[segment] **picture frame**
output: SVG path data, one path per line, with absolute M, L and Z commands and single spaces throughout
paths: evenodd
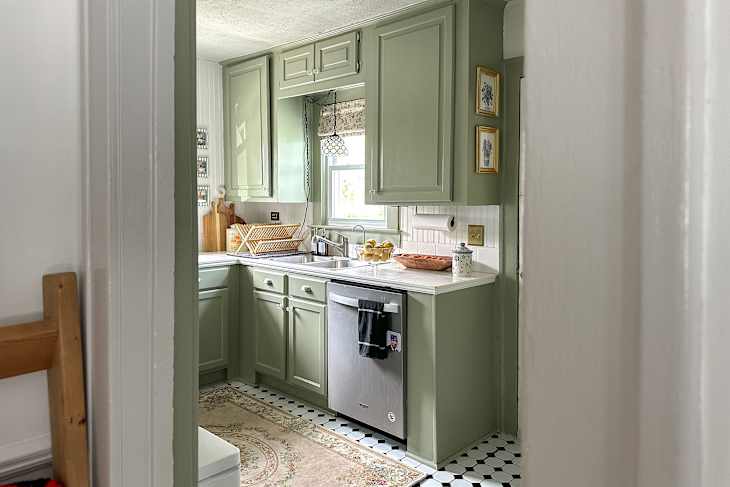
M 197 187 L 197 207 L 208 207 L 210 199 L 209 190 L 209 185 L 205 184 L 206 185 L 200 185 L 200 183 Z
M 499 170 L 500 157 L 499 144 L 499 129 L 494 127 L 484 126 L 477 126 L 475 137 L 476 141 L 475 146 L 475 151 L 476 173 L 486 173 L 497 174 Z
M 203 127 L 198 127 L 196 133 L 196 144 L 198 149 L 208 149 L 208 145 L 209 141 L 208 136 L 208 129 Z
M 500 92 L 501 74 L 497 71 L 488 68 L 484 66 L 477 66 L 476 71 L 476 112 L 481 115 L 495 117 L 499 116 L 500 110 Z
M 209 160 L 208 156 L 197 155 L 196 169 L 198 178 L 203 178 L 207 179 L 209 176 Z

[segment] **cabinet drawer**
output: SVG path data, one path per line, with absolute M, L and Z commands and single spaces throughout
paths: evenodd
M 326 302 L 326 280 L 308 277 L 291 275 L 289 278 L 289 295 L 320 302 Z
M 252 269 L 252 275 L 253 287 L 256 289 L 284 294 L 286 291 L 286 275 L 281 273 L 256 269 Z
M 230 267 L 219 267 L 217 268 L 209 268 L 199 269 L 198 286 L 199 290 L 229 287 L 229 282 Z

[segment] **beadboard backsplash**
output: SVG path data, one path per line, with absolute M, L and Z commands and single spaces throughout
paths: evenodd
M 450 256 L 459 242 L 467 242 L 467 225 L 485 225 L 485 239 L 484 246 L 469 246 L 473 251 L 474 271 L 499 270 L 499 226 L 500 206 L 492 206 L 459 206 L 441 207 L 417 206 L 418 214 L 450 214 L 455 216 L 455 229 L 450 232 L 445 232 L 433 230 L 417 230 L 412 227 L 413 218 L 416 213 L 416 207 L 400 207 L 401 249 L 406 252 L 412 252 Z
M 451 233 L 432 230 L 417 230 L 412 227 L 413 217 L 416 213 L 416 207 L 400 207 L 400 222 L 401 236 L 399 250 L 405 252 L 451 256 L 454 248 L 461 242 L 467 242 L 467 225 L 485 225 L 485 239 L 484 246 L 468 246 L 473 250 L 474 271 L 499 270 L 499 266 L 500 206 L 462 206 L 436 207 L 418 206 L 418 214 L 450 214 L 455 216 L 455 228 Z M 295 203 L 257 203 L 236 203 L 236 212 L 248 222 L 269 223 L 270 211 L 279 211 L 281 223 L 301 223 L 305 210 L 305 204 Z M 310 203 L 305 225 L 312 225 L 314 210 Z M 359 242 L 359 238 L 353 238 L 352 243 Z M 308 248 L 307 241 L 302 248 Z M 354 247 L 350 250 L 354 256 Z

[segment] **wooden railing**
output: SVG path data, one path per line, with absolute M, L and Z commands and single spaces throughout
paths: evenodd
M 80 321 L 76 277 L 74 273 L 43 275 L 43 297 L 44 315 L 42 321 L 0 327 L 0 379 L 43 370 L 48 370 L 48 390 L 52 445 L 54 477 L 66 487 L 89 487 L 89 474 L 85 399 Z

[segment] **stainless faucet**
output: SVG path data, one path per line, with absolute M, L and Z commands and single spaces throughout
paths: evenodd
M 311 241 L 312 248 L 316 248 L 316 244 L 319 240 L 323 242 L 337 250 L 343 257 L 349 257 L 349 238 L 342 234 L 335 232 L 335 235 L 338 237 L 339 243 L 338 243 L 327 238 L 314 232 L 312 236 Z

